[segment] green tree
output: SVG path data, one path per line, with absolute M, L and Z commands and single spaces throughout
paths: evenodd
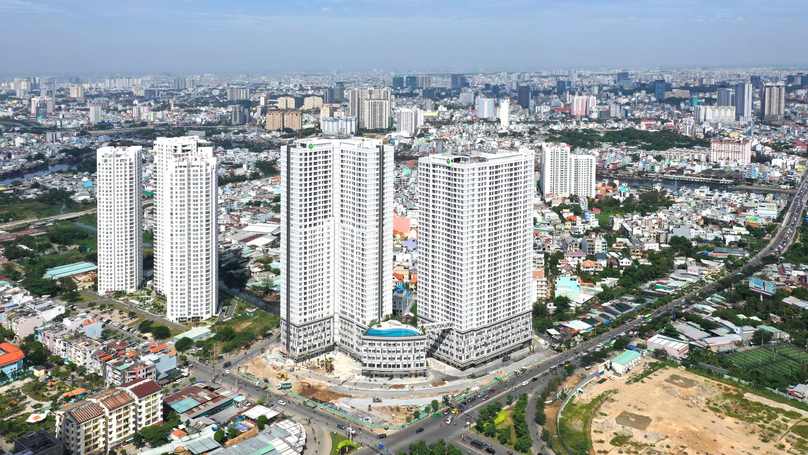
M 413 413 L 413 418 L 415 419 L 419 419 L 420 417 L 420 412 L 419 410 L 415 410 Z
M 225 438 L 225 434 L 224 430 L 220 428 L 214 434 L 214 439 L 216 442 L 221 444 L 224 440 Z
M 175 348 L 180 352 L 184 352 L 190 349 L 194 346 L 194 341 L 187 337 L 181 337 L 175 344 Z
M 754 332 L 751 340 L 753 344 L 758 345 L 756 346 L 761 346 L 771 341 L 773 336 L 771 332 L 761 329 L 759 329 Z
M 262 415 L 257 418 L 256 423 L 257 428 L 258 427 L 259 431 L 263 431 L 267 424 L 268 420 L 267 416 L 266 415 Z
M 433 412 L 437 411 L 440 407 L 440 403 L 436 400 L 432 400 L 431 405 Z
M 553 300 L 556 310 L 560 314 L 568 313 L 572 305 L 571 299 L 565 296 L 556 296 Z
M 170 329 L 165 326 L 161 325 L 152 328 L 151 332 L 154 338 L 158 340 L 163 340 L 169 338 L 171 335 Z
M 147 319 L 141 322 L 140 322 L 138 326 L 138 330 L 143 333 L 148 333 L 152 331 L 152 328 L 154 324 L 153 321 Z

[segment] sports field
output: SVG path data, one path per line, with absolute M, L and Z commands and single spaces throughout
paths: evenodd
M 773 375 L 777 375 L 790 376 L 791 372 L 800 370 L 802 364 L 808 363 L 808 352 L 794 346 L 786 344 L 767 346 L 754 349 L 731 355 L 730 359 L 741 368 L 749 370 L 756 370 L 765 371 Z

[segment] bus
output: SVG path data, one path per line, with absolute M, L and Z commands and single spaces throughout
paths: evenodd
M 642 315 L 642 319 L 644 322 L 648 322 L 649 321 L 653 318 L 653 315 L 649 313 Z

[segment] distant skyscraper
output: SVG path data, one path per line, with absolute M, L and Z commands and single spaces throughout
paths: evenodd
M 664 80 L 656 80 L 654 83 L 654 88 L 655 98 L 660 101 L 666 99 L 666 84 Z
M 567 89 L 567 81 L 563 80 L 560 80 L 556 82 L 557 87 L 557 91 L 559 94 L 563 94 Z
M 89 123 L 93 124 L 97 124 L 103 122 L 103 110 L 101 106 L 92 103 L 89 107 Z
M 593 96 L 589 95 L 573 95 L 570 105 L 571 109 L 571 115 L 576 116 L 589 116 L 591 109 L 595 108 L 597 104 L 597 98 Z
M 296 142 L 282 150 L 280 161 L 281 181 L 281 343 L 291 357 L 297 359 L 327 351 L 335 346 L 355 357 L 361 357 L 362 339 L 372 323 L 380 321 L 392 313 L 392 264 L 393 236 L 392 217 L 394 200 L 393 147 L 374 139 L 359 139 L 331 140 L 315 139 Z
M 531 337 L 532 273 L 532 201 L 535 194 L 533 174 L 534 159 L 532 150 L 465 156 L 441 154 L 420 158 L 418 169 L 419 244 L 418 249 L 418 312 L 419 322 L 427 334 L 432 355 L 457 367 L 466 368 L 500 358 L 515 350 L 529 345 Z
M 743 82 L 735 85 L 734 104 L 736 108 L 736 117 L 739 122 L 746 123 L 752 120 L 752 84 L 747 82 Z
M 54 102 L 53 98 L 47 97 L 33 97 L 31 100 L 31 115 L 35 117 L 46 117 L 52 115 L 54 110 Z
M 248 100 L 250 97 L 250 91 L 249 87 L 243 86 L 232 86 L 227 88 L 227 101 Z
M 630 80 L 630 75 L 628 71 L 621 71 L 617 73 L 616 80 L 618 84 L 619 84 L 624 81 Z
M 734 97 L 735 93 L 733 89 L 729 88 L 719 88 L 717 92 L 717 106 L 733 106 L 735 105 L 734 101 Z
M 760 117 L 764 122 L 773 123 L 782 123 L 784 120 L 785 98 L 786 87 L 782 81 L 777 83 L 764 84 L 761 89 L 761 108 Z
M 707 123 L 714 124 L 718 123 L 729 124 L 735 123 L 736 117 L 736 108 L 733 106 L 710 106 L 700 105 L 694 107 L 694 121 L 698 123 Z
M 176 90 L 185 90 L 187 87 L 187 83 L 185 78 L 178 77 L 173 79 L 173 89 Z
M 398 111 L 397 131 L 412 136 L 417 132 L 418 127 L 423 124 L 423 110 L 416 108 L 403 108 Z
M 417 88 L 418 84 L 418 77 L 416 76 L 406 76 L 405 81 L 405 86 L 408 88 L 412 89 Z
M 517 102 L 519 106 L 525 109 L 530 109 L 530 98 L 531 100 L 530 91 L 530 87 L 525 85 L 519 85 L 517 92 Z
M 404 77 L 400 76 L 393 76 L 392 81 L 392 88 L 395 90 L 404 88 Z
M 763 85 L 761 76 L 756 75 L 752 75 L 751 77 L 750 75 L 750 82 L 753 88 L 755 89 L 759 89 Z
M 596 177 L 596 160 L 593 155 L 583 154 L 571 154 L 569 145 L 562 143 L 543 143 L 541 153 L 541 179 L 542 197 L 549 199 L 556 197 L 567 197 L 575 195 L 582 199 L 595 197 Z
M 75 99 L 81 103 L 84 99 L 84 87 L 80 85 L 71 85 L 70 88 L 69 96 Z
M 169 320 L 182 322 L 205 320 L 216 314 L 218 304 L 217 177 L 217 165 L 212 144 L 193 136 L 169 138 L 157 138 L 154 145 L 154 159 L 157 184 L 155 194 L 155 288 L 166 297 L 166 316 Z
M 358 88 L 356 89 L 350 89 L 348 93 L 350 115 L 358 117 L 359 128 L 372 130 L 379 129 L 386 129 L 390 128 L 391 111 L 391 90 L 388 88 Z
M 495 99 L 491 98 L 477 98 L 476 114 L 478 118 L 486 119 L 495 117 Z
M 334 92 L 334 101 L 337 102 L 341 102 L 345 100 L 345 83 L 343 82 L 337 82 L 335 83 Z
M 102 295 L 108 292 L 134 292 L 139 288 L 143 279 L 143 231 L 142 227 L 143 209 L 141 201 L 142 197 L 142 162 L 140 145 L 130 147 L 102 147 L 97 150 L 96 190 L 98 207 L 97 216 L 98 252 L 98 292 Z
M 451 89 L 459 89 L 468 86 L 468 82 L 463 74 L 451 74 Z
M 506 130 L 509 128 L 510 106 L 510 99 L 506 98 L 500 101 L 499 111 L 500 127 L 501 129 Z
M 418 76 L 417 79 L 417 87 L 420 88 L 431 88 L 432 86 L 432 77 L 430 76 Z
M 714 140 L 711 141 L 710 162 L 730 161 L 747 164 L 751 163 L 751 142 L 746 141 L 742 142 L 726 141 Z

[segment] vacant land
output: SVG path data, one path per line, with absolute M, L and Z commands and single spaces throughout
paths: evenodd
M 600 405 L 593 414 L 590 434 L 595 453 L 670 453 L 694 455 L 699 454 L 763 454 L 808 453 L 808 425 L 803 424 L 808 413 L 694 374 L 678 368 L 664 368 L 637 382 L 628 385 L 623 379 L 589 384 L 577 399 L 578 407 L 591 402 L 609 390 L 613 391 Z
M 790 376 L 792 372 L 800 371 L 803 365 L 808 363 L 808 352 L 791 345 L 784 344 L 780 345 L 762 347 L 734 354 L 730 357 L 733 362 L 741 368 L 748 370 L 756 370 L 763 371 L 772 376 Z

